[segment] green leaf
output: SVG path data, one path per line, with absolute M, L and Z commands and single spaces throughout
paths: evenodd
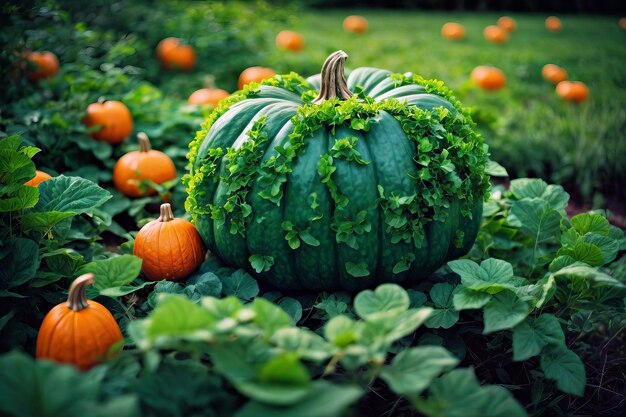
M 395 284 L 382 284 L 374 290 L 366 290 L 359 293 L 354 300 L 354 307 L 357 314 L 364 319 L 393 316 L 397 315 L 406 311 L 409 307 L 410 301 L 407 292 L 401 287 Z
M 512 328 L 524 320 L 530 312 L 530 307 L 527 303 L 522 301 L 511 291 L 503 291 L 493 296 L 484 308 L 484 335 L 495 331 Z
M 489 160 L 487 166 L 485 170 L 485 173 L 493 177 L 505 177 L 509 176 L 509 175 L 505 168 L 501 165 L 495 161 L 491 160 Z
M 274 357 L 260 368 L 258 378 L 261 383 L 274 383 L 290 385 L 309 385 L 310 381 L 310 376 L 306 367 L 300 361 L 297 354 L 286 352 Z
M 355 277 L 362 277 L 367 276 L 371 273 L 370 272 L 367 268 L 367 264 L 365 263 L 361 263 L 355 264 L 351 262 L 346 262 L 345 267 L 347 272 L 351 275 Z
M 454 368 L 460 361 L 452 355 L 445 349 L 441 347 L 431 346 L 406 349 L 400 352 L 392 361 L 391 365 L 383 367 L 381 373 L 381 377 L 390 387 L 393 392 L 400 395 L 415 395 L 419 394 L 428 387 L 435 377 L 442 373 Z
M 472 369 L 456 369 L 435 380 L 430 386 L 428 399 L 415 401 L 414 406 L 422 413 L 429 417 L 527 417 L 525 410 L 515 399 L 508 390 L 500 386 L 480 386 L 478 381 Z
M 359 337 L 359 327 L 355 321 L 345 316 L 339 315 L 328 321 L 324 327 L 324 335 L 328 341 L 339 348 L 343 348 L 357 341 Z
M 0 288 L 9 289 L 20 285 L 32 279 L 39 266 L 39 249 L 37 243 L 29 239 L 21 238 L 14 238 L 8 242 L 10 256 L 0 259 Z
M 194 340 L 205 340 L 210 337 L 214 325 L 217 320 L 206 310 L 190 301 L 187 297 L 180 295 L 169 295 L 160 297 L 160 301 L 147 322 L 146 335 L 148 341 L 153 343 L 158 342 L 162 338 L 166 342 L 168 337 L 183 338 Z
M 271 267 L 274 263 L 274 259 L 272 256 L 268 256 L 256 254 L 249 256 L 249 261 L 253 269 L 258 273 L 269 271 Z
M 589 262 L 585 262 L 593 266 L 598 266 L 607 264 L 615 259 L 619 251 L 619 241 L 607 236 L 604 236 L 596 234 L 587 234 L 586 236 L 582 237 L 582 241 L 587 243 L 592 244 L 600 250 L 602 259 L 602 263 L 598 265 L 595 265 Z
M 52 228 L 65 219 L 75 216 L 75 213 L 67 212 L 52 211 L 48 212 L 32 212 L 23 214 L 20 218 L 23 232 L 26 233 L 33 231 L 45 234 L 49 232 Z
M 581 360 L 573 351 L 569 350 L 563 346 L 550 346 L 543 351 L 541 355 L 541 368 L 544 372 L 546 378 L 555 380 L 557 388 L 566 393 L 582 397 L 585 391 L 586 379 L 585 367 Z
M 127 294 L 141 287 L 128 287 L 130 283 L 136 279 L 141 271 L 142 259 L 132 255 L 121 255 L 107 259 L 94 261 L 85 265 L 80 269 L 79 274 L 83 274 L 89 272 L 94 274 L 94 284 L 101 294 L 114 297 L 121 293 Z
M 514 277 L 512 265 L 505 261 L 491 258 L 483 261 L 479 266 L 471 260 L 460 260 L 448 262 L 448 266 L 461 277 L 461 284 L 468 289 L 476 291 L 486 292 L 490 294 L 496 294 L 503 290 L 508 289 L 513 290 L 522 284 L 524 281 Z
M 604 262 L 602 251 L 596 245 L 579 240 L 575 244 L 573 248 L 563 248 L 557 252 L 559 256 L 570 256 L 576 261 L 582 262 L 592 266 L 601 266 Z
M 459 285 L 453 296 L 453 304 L 455 309 L 459 311 L 467 309 L 480 309 L 488 303 L 492 296 L 487 293 L 467 289 Z
M 230 277 L 222 279 L 223 289 L 223 293 L 226 295 L 232 295 L 244 300 L 250 300 L 257 296 L 259 292 L 258 282 L 243 269 L 239 269 L 233 273 Z
M 276 331 L 270 338 L 270 342 L 280 349 L 286 352 L 292 352 L 302 359 L 313 361 L 318 363 L 327 359 L 331 356 L 334 350 L 330 344 L 319 335 L 310 331 L 296 327 L 282 328 Z
M 422 307 L 424 308 L 413 309 L 413 308 L 396 316 L 390 321 L 386 320 L 386 318 L 380 318 L 388 322 L 387 333 L 384 340 L 388 343 L 391 343 L 412 333 L 430 317 L 434 310 L 428 307 Z
M 560 269 L 552 274 L 555 277 L 560 277 L 577 278 L 590 281 L 600 285 L 610 285 L 623 288 L 626 286 L 613 277 L 603 272 L 598 269 L 585 264 L 583 263 L 577 262 Z
M 544 346 L 548 345 L 565 347 L 565 338 L 559 322 L 557 318 L 550 314 L 543 314 L 535 319 L 528 318 L 523 322 L 516 326 L 513 331 L 513 349 L 515 361 L 523 361 L 540 354 Z
M 292 324 L 295 325 L 299 322 L 302 317 L 302 307 L 301 303 L 297 300 L 293 298 L 289 297 L 284 297 L 279 300 L 278 304 L 284 311 L 288 313 L 292 320 Z
M 263 329 L 266 337 L 268 338 L 276 331 L 281 328 L 292 326 L 292 321 L 289 315 L 282 309 L 276 305 L 262 298 L 255 298 L 252 304 L 252 308 L 255 313 L 254 322 Z
M 40 195 L 40 191 L 38 187 L 26 186 L 20 186 L 18 189 L 12 192 L 5 198 L 0 199 L 0 212 L 6 212 L 19 211 L 25 209 L 34 207 L 36 205 Z
M 41 417 L 54 417 L 58 416 L 71 417 L 89 416 L 102 417 L 113 415 L 121 417 L 136 417 L 140 416 L 137 398 L 126 396 L 121 396 L 113 400 L 103 401 L 101 395 L 102 387 L 101 379 L 91 373 L 81 373 L 72 366 L 58 364 L 46 360 L 36 361 L 25 354 L 16 352 L 11 352 L 0 357 L 0 415 L 6 416 Z M 121 399 L 126 407 L 119 407 Z
M 583 213 L 574 216 L 570 219 L 570 223 L 577 233 L 582 236 L 591 233 L 606 236 L 610 233 L 610 223 L 606 218 L 600 215 L 592 213 Z
M 454 287 L 447 283 L 440 283 L 433 285 L 430 291 L 430 296 L 436 308 L 432 311 L 425 323 L 425 326 L 429 328 L 442 328 L 447 329 L 453 326 L 459 319 L 459 312 L 454 310 L 452 293 L 453 294 Z
M 362 389 L 355 385 L 345 384 L 340 385 L 321 380 L 313 383 L 307 395 L 291 406 L 273 406 L 254 401 L 249 402 L 235 414 L 235 417 L 338 417 L 345 415 L 347 408 L 361 397 L 362 393 Z
M 510 212 L 521 224 L 521 231 L 531 237 L 533 242 L 533 246 L 546 242 L 559 240 L 560 232 L 560 224 L 562 216 L 558 211 L 553 208 L 544 200 L 536 198 L 514 201 Z
M 94 210 L 106 201 L 111 198 L 111 194 L 94 183 L 88 180 L 77 177 L 67 177 L 61 174 L 60 176 L 52 178 L 42 183 L 38 186 L 40 193 L 39 201 L 35 207 L 35 211 L 42 212 L 54 211 L 93 214 Z
M 549 185 L 544 181 L 540 179 L 533 179 L 524 178 L 520 179 L 511 180 L 510 190 L 517 199 L 541 199 L 547 203 L 551 208 L 559 210 L 565 209 L 569 200 L 569 195 L 563 190 L 562 186 L 556 185 Z
M 11 191 L 11 187 L 7 188 L 6 186 L 15 185 L 21 185 L 35 177 L 35 173 L 36 169 L 34 164 L 29 156 L 12 148 L 14 146 L 9 146 L 5 139 L 0 141 L 0 166 L 0 193 Z

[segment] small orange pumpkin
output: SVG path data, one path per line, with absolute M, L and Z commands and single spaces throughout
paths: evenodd
M 443 38 L 450 40 L 462 40 L 465 36 L 465 30 L 464 26 L 458 23 L 452 22 L 448 22 L 443 25 L 441 29 L 441 34 Z
M 508 39 L 508 32 L 498 26 L 494 25 L 490 25 L 484 28 L 483 34 L 485 39 L 493 43 L 505 43 Z
M 626 17 L 623 17 L 619 19 L 618 23 L 621 29 L 626 30 Z
M 548 30 L 553 32 L 557 32 L 561 30 L 562 29 L 562 25 L 561 21 L 558 17 L 554 16 L 549 16 L 545 21 L 545 25 Z
M 181 43 L 180 39 L 170 37 L 162 40 L 157 46 L 156 52 L 162 66 L 166 69 L 179 69 L 185 71 L 192 70 L 195 66 L 197 58 L 194 48 L 189 45 Z
M 240 74 L 239 79 L 238 86 L 240 90 L 246 85 L 252 82 L 260 82 L 265 79 L 268 79 L 276 75 L 275 71 L 272 69 L 258 66 L 254 66 L 246 69 Z
M 170 203 L 161 204 L 159 218 L 148 223 L 141 228 L 136 237 L 133 251 L 134 255 L 143 259 L 142 271 L 148 279 L 154 281 L 163 280 L 180 281 L 197 269 L 204 259 L 206 251 L 199 235 L 194 226 L 186 220 L 174 217 Z
M 367 19 L 362 16 L 354 15 L 350 15 L 345 18 L 343 22 L 343 27 L 345 31 L 356 33 L 365 33 L 368 29 L 368 23 Z
M 557 84 L 563 81 L 568 79 L 568 74 L 566 70 L 554 64 L 546 64 L 542 69 L 542 74 L 543 78 L 552 83 Z
M 195 91 L 189 96 L 188 100 L 188 104 L 197 105 L 210 105 L 216 107 L 221 100 L 229 96 L 228 92 L 222 89 L 201 88 Z
M 506 83 L 506 78 L 503 72 L 499 68 L 491 66 L 478 66 L 472 71 L 471 76 L 472 80 L 480 87 L 486 90 L 494 91 L 502 88 Z
M 149 180 L 159 184 L 176 178 L 176 169 L 172 160 L 165 153 L 151 149 L 151 145 L 148 137 L 145 133 L 139 132 L 137 136 L 139 143 L 139 150 L 130 152 L 122 156 L 117 162 L 114 167 L 113 174 L 113 181 L 116 188 L 125 195 L 131 197 L 139 197 L 147 195 L 153 195 L 157 192 L 151 188 L 143 192 L 139 187 L 138 182 L 142 180 Z
M 503 16 L 498 19 L 497 24 L 499 27 L 510 33 L 511 32 L 515 31 L 517 26 L 516 21 L 512 18 L 508 16 Z
M 564 100 L 568 101 L 572 101 L 576 103 L 580 103 L 588 99 L 589 92 L 588 87 L 583 83 L 579 81 L 569 81 L 561 81 L 556 87 L 556 93 Z
M 38 170 L 36 170 L 36 172 L 35 177 L 26 182 L 26 183 L 23 185 L 36 187 L 40 183 L 52 178 L 50 175 L 42 171 Z
M 109 352 L 112 346 L 124 339 L 115 319 L 104 306 L 97 302 L 86 298 L 86 287 L 94 282 L 94 275 L 89 273 L 76 278 L 70 287 L 67 302 L 60 303 L 50 310 L 43 320 L 37 338 L 36 359 L 48 359 L 62 363 L 73 364 L 82 370 L 87 370 L 99 363 Z
M 276 45 L 279 49 L 292 51 L 297 52 L 303 49 L 304 45 L 304 37 L 299 33 L 294 31 L 288 30 L 283 30 L 276 35 L 275 41 Z
M 105 102 L 102 98 L 96 103 L 90 104 L 87 108 L 86 115 L 82 122 L 88 127 L 101 126 L 101 130 L 91 133 L 92 138 L 113 144 L 119 144 L 131 134 L 133 129 L 133 120 L 129 110 L 123 103 L 113 100 Z
M 43 79 L 49 79 L 59 72 L 60 65 L 58 59 L 54 53 L 47 51 L 42 52 L 31 52 L 26 55 L 27 60 L 36 66 L 36 69 L 30 70 L 27 73 L 27 78 L 33 83 Z

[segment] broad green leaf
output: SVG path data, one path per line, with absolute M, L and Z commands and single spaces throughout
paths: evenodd
M 413 348 L 402 351 L 393 359 L 391 365 L 384 366 L 381 372 L 381 378 L 389 385 L 393 392 L 400 395 L 415 395 L 419 394 L 430 385 L 433 379 L 442 373 L 455 367 L 460 362 L 445 349 L 441 347 L 431 346 Z
M 47 233 L 60 222 L 75 215 L 74 213 L 68 212 L 51 211 L 49 212 L 32 212 L 23 214 L 20 218 L 23 232 L 26 233 L 33 231 L 41 233 Z
M 317 334 L 298 327 L 282 328 L 276 331 L 270 338 L 270 342 L 280 349 L 286 352 L 292 352 L 302 359 L 318 362 L 328 359 L 333 353 L 334 349 L 326 340 Z
M 243 269 L 239 269 L 233 273 L 230 277 L 222 279 L 223 286 L 222 290 L 225 295 L 232 295 L 244 300 L 250 300 L 257 296 L 259 292 L 258 282 Z
M 367 268 L 367 264 L 365 263 L 360 263 L 356 264 L 351 262 L 347 262 L 345 265 L 346 271 L 351 275 L 355 277 L 362 277 L 367 276 L 371 273 L 370 272 Z
M 114 298 L 123 296 L 139 290 L 151 285 L 155 284 L 155 282 L 144 282 L 138 285 L 122 285 L 124 286 L 106 288 L 100 291 L 100 295 L 102 295 Z
M 524 320 L 530 312 L 530 307 L 527 303 L 522 301 L 512 292 L 507 290 L 494 295 L 490 301 L 484 306 L 484 335 L 495 331 L 512 328 Z
M 389 323 L 388 327 L 389 329 L 385 337 L 386 343 L 391 343 L 412 333 L 428 319 L 434 310 L 428 307 L 422 307 L 424 308 L 413 309 L 413 308 L 393 318 Z
M 521 179 L 516 179 L 511 181 L 510 190 L 517 199 L 529 199 L 538 198 L 543 200 L 549 204 L 554 209 L 561 210 L 565 208 L 569 200 L 569 194 L 564 191 L 562 186 L 556 185 L 549 185 L 544 181 L 540 179 L 533 179 L 523 178 Z
M 487 166 L 485 170 L 485 173 L 493 177 L 505 177 L 509 176 L 508 173 L 504 167 L 495 161 L 491 160 L 489 160 Z
M 222 290 L 222 282 L 216 275 L 211 272 L 201 274 L 197 273 L 187 280 L 183 292 L 186 295 L 194 302 L 199 301 L 202 297 L 209 296 L 219 297 Z
M 276 331 L 281 328 L 292 326 L 292 321 L 289 315 L 282 309 L 276 305 L 262 298 L 255 298 L 252 304 L 252 308 L 255 313 L 254 322 L 263 329 L 266 337 L 268 338 Z
M 557 318 L 550 314 L 543 314 L 535 319 L 528 318 L 523 322 L 516 326 L 513 331 L 513 349 L 515 361 L 523 361 L 540 354 L 545 345 L 561 346 L 565 347 L 565 338 L 559 322 Z
M 613 277 L 603 272 L 598 269 L 585 264 L 584 263 L 576 262 L 553 273 L 553 277 L 569 277 L 570 279 L 574 277 L 590 281 L 600 285 L 610 285 L 618 287 L 625 287 L 624 284 Z
M 0 142 L 0 192 L 6 192 L 4 188 L 7 186 L 22 184 L 35 177 L 36 168 L 30 157 L 22 152 L 18 152 L 14 149 L 9 149 L 3 145 L 7 144 L 3 138 Z
M 600 250 L 602 258 L 602 264 L 599 265 L 604 265 L 614 260 L 616 257 L 620 248 L 619 247 L 619 242 L 611 237 L 598 235 L 599 234 L 589 234 L 581 238 L 584 242 L 591 244 L 595 246 Z M 590 262 L 586 262 L 593 266 L 600 266 L 598 265 L 594 265 Z
M 122 290 L 122 288 L 127 286 L 138 277 L 141 270 L 142 259 L 132 255 L 122 255 L 102 260 L 96 260 L 85 265 L 80 269 L 79 274 L 83 274 L 89 272 L 94 274 L 95 286 L 103 295 L 114 296 L 120 296 L 110 294 L 118 294 L 129 289 Z
M 220 320 L 226 318 L 235 318 L 239 312 L 242 311 L 243 305 L 239 298 L 232 296 L 224 298 L 220 299 L 213 297 L 204 297 L 201 301 L 202 307 L 208 311 L 214 319 Z
M 286 407 L 268 405 L 254 401 L 249 402 L 234 415 L 237 417 L 339 417 L 344 415 L 349 406 L 358 400 L 362 394 L 362 389 L 356 385 L 346 384 L 335 384 L 321 380 L 313 383 L 307 395 L 291 406 Z
M 488 303 L 492 296 L 490 294 L 482 292 L 472 290 L 459 286 L 456 290 L 453 296 L 453 304 L 455 309 L 459 311 L 467 309 L 477 309 L 481 308 Z
M 40 196 L 40 191 L 38 187 L 26 186 L 21 186 L 16 190 L 10 193 L 7 197 L 0 199 L 0 212 L 12 212 L 34 207 L 37 203 Z
M 52 178 L 42 183 L 38 186 L 40 193 L 39 201 L 35 207 L 35 211 L 42 212 L 54 211 L 93 214 L 94 209 L 98 207 L 111 198 L 111 194 L 107 191 L 91 181 L 77 177 L 67 177 L 61 174 L 60 176 Z
M 527 414 L 524 409 L 515 399 L 508 390 L 500 386 L 494 385 L 481 386 L 472 369 L 456 369 L 433 381 L 428 391 L 429 395 L 426 400 L 422 399 L 413 403 L 420 412 L 429 417 L 526 417 Z
M 311 391 L 311 384 L 299 384 L 301 385 L 292 384 L 264 383 L 252 380 L 233 381 L 233 383 L 238 391 L 250 398 L 264 404 L 282 407 L 286 407 L 299 402 Z
M 297 355 L 291 352 L 286 352 L 276 356 L 271 359 L 260 368 L 258 378 L 261 383 L 267 383 L 271 384 L 275 383 L 289 385 L 309 385 L 310 381 L 310 376 L 306 367 L 300 361 Z
M 165 338 L 172 337 L 205 340 L 209 338 L 216 320 L 209 312 L 181 295 L 168 295 L 162 297 L 157 306 L 148 320 L 147 324 L 146 335 L 149 341 L 154 342 L 161 338 Z
M 39 249 L 37 243 L 29 239 L 21 238 L 15 238 L 8 242 L 10 256 L 0 259 L 0 288 L 9 289 L 23 284 L 32 279 L 39 266 Z
M 584 213 L 573 216 L 569 221 L 571 225 L 576 231 L 581 236 L 591 233 L 606 236 L 608 235 L 611 227 L 607 219 L 600 215 L 592 213 Z
M 328 321 L 324 327 L 324 334 L 327 340 L 339 348 L 343 348 L 357 341 L 359 337 L 359 327 L 355 321 L 345 316 L 339 315 Z
M 357 314 L 363 319 L 374 318 L 384 316 L 393 316 L 401 313 L 405 311 L 409 308 L 410 301 L 407 292 L 401 287 L 395 284 L 382 284 L 374 290 L 366 290 L 359 293 L 354 300 L 354 307 Z
M 466 260 L 460 260 L 449 262 L 448 266 L 461 277 L 461 282 L 464 287 L 471 290 L 485 292 L 491 294 L 495 294 L 500 292 L 505 289 L 509 289 L 513 290 L 522 284 L 524 280 L 514 277 L 512 267 L 508 262 L 501 260 L 490 258 L 483 261 L 480 266 L 472 261 Z
M 553 241 L 558 241 L 560 236 L 560 224 L 562 216 L 558 211 L 553 208 L 544 200 L 536 198 L 514 201 L 510 212 L 521 224 L 521 231 L 531 237 L 533 242 L 533 246 L 546 242 Z
M 429 328 L 442 328 L 447 329 L 453 326 L 459 319 L 459 311 L 454 310 L 453 301 L 453 293 L 454 287 L 447 283 L 440 283 L 433 285 L 429 293 L 435 307 L 424 324 Z
M 22 417 L 54 417 L 58 416 L 71 417 L 91 416 L 100 417 L 111 415 L 122 417 L 136 417 L 140 416 L 137 398 L 130 400 L 128 396 L 121 396 L 114 400 L 105 401 L 101 400 L 101 380 L 92 373 L 81 373 L 72 366 L 59 364 L 45 360 L 41 361 L 36 361 L 23 353 L 11 352 L 0 357 L 0 415 Z M 126 407 L 119 407 L 121 399 Z
M 269 271 L 274 262 L 274 258 L 270 256 L 265 256 L 256 254 L 249 257 L 249 261 L 253 269 L 258 273 Z
M 548 379 L 556 380 L 556 387 L 565 393 L 582 397 L 585 391 L 586 379 L 585 368 L 580 358 L 572 351 L 563 346 L 549 346 L 541 353 L 541 368 Z
M 284 297 L 279 300 L 278 305 L 290 316 L 292 320 L 292 324 L 296 325 L 302 317 L 302 306 L 299 301 L 293 298 L 289 297 Z
M 569 256 L 579 262 L 582 262 L 592 266 L 599 266 L 603 264 L 604 260 L 600 248 L 593 244 L 578 240 L 573 248 L 563 248 L 559 250 L 557 255 L 562 256 Z

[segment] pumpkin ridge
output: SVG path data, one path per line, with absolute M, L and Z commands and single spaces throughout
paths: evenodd
M 50 351 L 52 344 L 52 340 L 57 329 L 60 325 L 62 321 L 66 318 L 69 311 L 73 311 L 69 307 L 65 306 L 65 302 L 63 307 L 58 309 L 62 317 L 57 318 L 56 322 L 51 330 L 47 330 L 48 334 L 48 339 L 42 343 L 42 349 L 44 348 L 47 349 L 39 354 L 46 357 L 50 355 Z M 56 305 L 53 310 L 58 307 Z

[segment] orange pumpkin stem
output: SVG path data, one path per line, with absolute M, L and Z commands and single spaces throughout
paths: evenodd
M 137 136 L 139 144 L 139 151 L 142 152 L 147 152 L 151 150 L 151 144 L 148 137 L 146 133 L 142 132 L 138 132 Z
M 311 102 L 314 104 L 319 104 L 331 98 L 336 97 L 342 100 L 346 100 L 353 96 L 353 93 L 348 89 L 344 71 L 344 63 L 348 56 L 344 51 L 340 50 L 330 55 L 323 64 L 321 72 L 321 86 L 319 95 Z
M 97 103 L 102 104 L 106 101 L 104 96 L 100 96 L 97 101 Z
M 165 203 L 160 206 L 160 215 L 158 219 L 157 220 L 161 222 L 167 222 L 171 221 L 175 219 L 171 206 L 169 203 Z
M 70 287 L 67 302 L 68 300 L 68 307 L 75 312 L 79 312 L 89 306 L 88 300 L 86 296 L 86 290 L 87 286 L 94 283 L 94 276 L 91 272 L 77 277 L 73 282 Z

